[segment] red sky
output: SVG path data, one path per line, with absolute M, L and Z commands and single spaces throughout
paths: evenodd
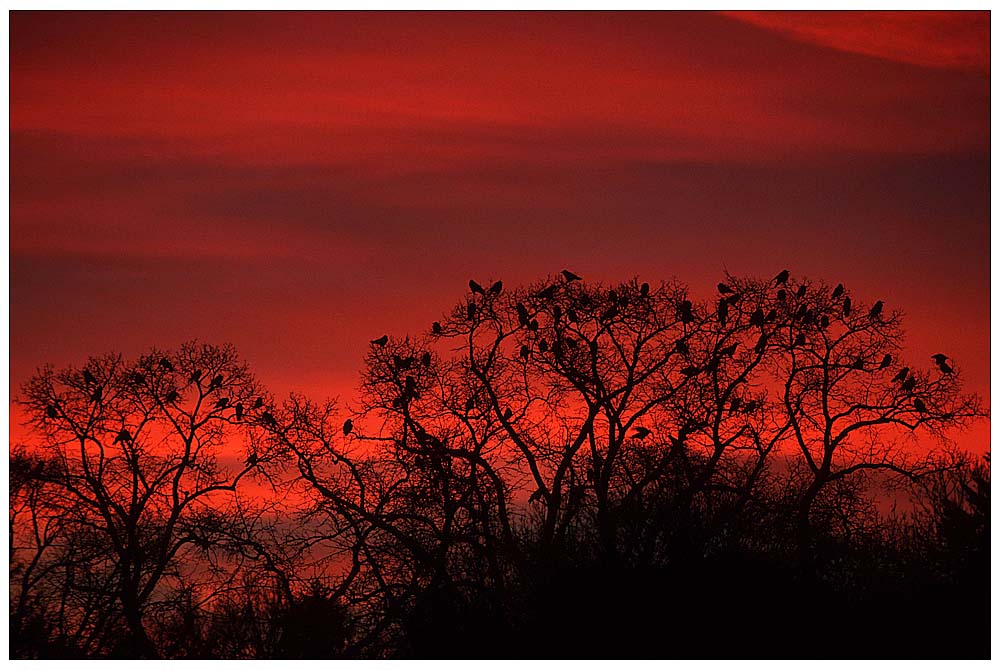
M 676 274 L 707 298 L 724 271 L 771 276 L 781 269 L 838 283 L 907 312 L 911 362 L 943 350 L 957 359 L 972 389 L 989 396 L 989 13 L 559 13 L 316 13 L 11 13 L 11 393 L 42 363 L 79 364 L 91 353 L 175 346 L 187 338 L 234 342 L 273 391 L 350 396 L 370 337 L 422 330 L 463 295 L 468 278 L 502 278 L 509 286 L 569 267 L 591 280 L 664 279 Z M 965 439 L 969 448 L 985 448 L 989 433 L 985 425 Z

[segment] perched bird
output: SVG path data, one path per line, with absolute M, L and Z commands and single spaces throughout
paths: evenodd
M 219 409 L 223 409 L 229 406 L 230 400 L 228 397 L 221 398 L 215 403 L 214 408 Z
M 256 453 L 251 452 L 248 456 L 245 461 L 245 465 L 249 467 L 255 466 L 258 462 L 258 457 Z
M 59 416 L 59 412 L 57 408 L 53 405 L 49 405 L 46 409 L 46 414 L 49 418 L 53 419 L 57 419 Z
M 686 356 L 689 352 L 689 347 L 685 340 L 681 339 L 676 341 L 674 349 L 679 353 Z
M 680 373 L 684 375 L 689 377 L 698 375 L 701 371 L 699 367 L 695 366 L 688 366 L 680 370 Z
M 83 373 L 83 377 L 84 381 L 87 385 L 91 385 L 96 383 L 96 379 L 92 373 L 86 368 L 84 368 Z
M 467 307 L 467 316 L 469 320 L 473 320 L 475 316 L 476 312 L 476 305 L 473 303 L 469 303 Z
M 610 320 L 614 318 L 618 315 L 619 311 L 618 302 L 613 303 L 602 313 L 601 318 L 602 321 L 606 321 Z
M 262 397 L 257 397 L 252 406 L 252 409 L 258 409 L 262 407 L 263 407 L 264 401 Z
M 760 336 L 754 348 L 754 349 L 757 354 L 761 354 L 765 350 L 768 338 L 766 333 Z
M 873 320 L 880 318 L 882 313 L 883 307 L 883 301 L 879 300 L 872 306 L 869 312 L 868 317 Z
M 521 358 L 527 359 L 530 354 L 530 348 L 526 345 L 521 345 L 519 354 Z
M 927 408 L 925 404 L 920 397 L 916 397 L 913 401 L 913 405 L 917 411 L 923 413 L 927 412 Z
M 741 398 L 738 396 L 734 396 L 730 402 L 729 409 L 729 413 L 734 413 L 738 411 L 740 407 L 741 403 Z
M 757 308 L 752 314 L 749 322 L 751 326 L 756 326 L 760 327 L 764 325 L 765 321 L 765 316 L 764 312 L 762 308 Z
M 830 324 L 830 320 L 828 316 L 827 315 L 823 315 L 820 320 L 820 328 L 824 329 L 828 328 Z
M 123 428 L 118 434 L 112 444 L 124 443 L 129 444 L 133 444 L 133 439 L 130 433 L 127 429 Z
M 131 380 L 135 383 L 140 385 L 145 383 L 146 379 L 145 375 L 137 371 L 131 374 Z
M 797 347 L 805 345 L 806 341 L 805 334 L 803 333 L 798 333 L 794 341 L 793 346 Z
M 744 405 L 743 411 L 748 414 L 752 413 L 759 407 L 760 403 L 756 400 L 751 400 Z
M 567 308 L 566 312 L 568 320 L 573 323 L 577 323 L 579 320 L 578 316 L 575 310 L 571 308 Z
M 539 323 L 536 319 L 532 319 L 528 324 L 528 330 L 532 332 L 537 332 L 539 328 Z
M 787 297 L 787 293 L 785 289 L 779 289 L 776 294 L 776 299 L 780 302 L 784 302 Z
M 505 420 L 509 420 L 511 419 L 513 415 L 513 411 L 509 407 L 507 408 L 506 408 L 503 414 L 503 419 Z
M 520 325 L 524 326 L 528 325 L 530 317 L 528 311 L 526 307 L 522 302 L 518 302 L 515 308 L 517 313 L 518 321 Z
M 436 335 L 440 335 L 442 332 L 442 327 L 439 321 L 434 321 L 432 324 L 432 334 Z
M 202 369 L 197 369 L 192 372 L 189 378 L 189 383 L 197 383 L 201 380 L 203 373 Z
M 719 282 L 717 285 L 718 292 L 723 295 L 728 294 L 734 293 L 733 289 L 724 283 Z
M 545 338 L 543 338 L 538 341 L 538 347 L 540 352 L 545 353 L 549 350 L 549 346 Z
M 880 364 L 878 370 L 882 370 L 890 366 L 892 362 L 892 356 L 889 354 L 885 354 Z
M 469 284 L 470 290 L 474 293 L 482 295 L 485 295 L 485 291 L 482 286 L 475 281 L 470 279 Z
M 941 362 L 938 367 L 942 373 L 947 374 L 953 374 L 953 368 L 949 364 L 945 362 Z
M 834 289 L 831 296 L 834 300 L 838 299 L 844 292 L 844 288 L 843 284 L 838 284 Z
M 349 435 L 353 429 L 353 421 L 349 418 L 344 422 L 342 430 L 345 436 Z
M 173 403 L 180 399 L 180 394 L 176 389 L 172 389 L 165 397 L 165 402 L 169 403 Z
M 384 335 L 376 339 L 371 340 L 370 343 L 379 347 L 384 347 L 388 342 L 388 335 Z
M 579 281 L 583 278 L 568 270 L 564 269 L 561 273 L 564 278 L 567 282 Z
M 787 284 L 790 274 L 789 270 L 785 269 L 780 272 L 774 279 L 775 285 L 783 285 Z
M 807 285 L 803 284 L 798 287 L 796 294 L 796 297 L 799 299 L 803 298 L 806 294 L 807 290 Z
M 852 303 L 850 297 L 846 297 L 843 302 L 843 312 L 844 316 L 850 316 L 852 308 Z
M 731 305 L 737 305 L 741 301 L 742 297 L 739 293 L 733 293 L 724 299 Z
M 272 427 L 276 427 L 277 423 L 275 417 L 269 412 L 266 411 L 261 414 L 261 419 L 265 425 Z
M 916 377 L 911 376 L 903 382 L 901 386 L 902 390 L 906 392 L 912 392 L 916 385 Z
M 718 306 L 717 311 L 719 323 L 725 328 L 727 320 L 728 315 L 729 303 L 724 300 L 720 300 Z
M 893 382 L 901 382 L 905 381 L 909 373 L 909 367 L 904 367 L 890 380 Z
M 222 383 L 223 385 L 224 378 L 222 374 L 219 374 L 212 378 L 210 385 L 210 389 L 221 387 Z
M 858 370 L 864 370 L 864 362 L 863 358 L 859 356 L 855 360 L 851 365 L 851 369 Z
M 648 296 L 650 290 L 650 286 L 648 282 L 644 282 L 640 287 L 640 296 L 644 297 Z
M 174 366 L 168 358 L 164 357 L 159 360 L 159 366 L 163 369 L 169 372 L 174 372 Z
M 730 345 L 719 350 L 720 355 L 730 356 L 730 357 L 734 355 L 738 345 L 738 343 L 734 343 Z
M 694 319 L 692 311 L 693 305 L 690 300 L 683 300 L 678 306 L 677 311 L 683 324 L 691 323 Z
M 651 430 L 645 427 L 638 427 L 634 432 L 632 436 L 633 439 L 642 440 L 649 436 L 652 432 Z
M 421 365 L 424 367 L 429 367 L 432 361 L 430 352 L 424 352 L 421 357 Z
M 503 284 L 502 280 L 497 280 L 490 286 L 489 290 L 489 294 L 495 296 L 501 293 L 503 288 Z
M 949 358 L 946 354 L 938 353 L 931 357 L 937 365 L 945 364 Z
M 543 289 L 536 293 L 536 297 L 548 300 L 554 299 L 557 289 L 558 291 L 558 284 L 553 284 Z
M 235 417 L 237 421 L 242 421 L 244 413 L 244 407 L 242 403 L 237 403 L 235 406 Z
M 802 303 L 797 310 L 794 316 L 796 320 L 804 320 L 806 316 L 808 309 L 806 305 Z
M 767 323 L 772 323 L 776 320 L 777 314 L 775 309 L 771 309 L 767 314 L 764 320 L 766 324 Z

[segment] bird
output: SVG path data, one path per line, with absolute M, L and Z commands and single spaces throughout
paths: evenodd
M 844 292 L 844 288 L 843 284 L 838 284 L 834 289 L 832 293 L 831 298 L 835 300 L 841 296 Z
M 729 413 L 734 413 L 739 410 L 741 402 L 741 398 L 738 396 L 734 396 L 730 402 L 729 409 Z
M 776 299 L 780 302 L 784 302 L 787 297 L 787 293 L 785 289 L 779 289 L 776 294 Z
M 759 338 L 754 348 L 755 352 L 759 354 L 763 353 L 766 347 L 768 337 L 766 333 L 763 333 Z
M 176 402 L 180 397 L 180 393 L 175 389 L 171 389 L 173 390 L 169 391 L 165 398 L 165 402 L 170 403 Z
M 728 294 L 734 293 L 734 290 L 726 284 L 721 282 L 717 284 L 718 292 L 723 295 Z
M 653 432 L 649 428 L 643 427 L 638 427 L 634 432 L 632 436 L 633 439 L 642 440 L 649 436 Z
M 490 286 L 489 290 L 489 294 L 495 296 L 501 293 L 503 288 L 503 284 L 502 280 L 497 280 Z
M 211 380 L 209 389 L 220 387 L 223 384 L 224 378 L 222 374 L 218 374 Z
M 568 320 L 573 323 L 577 323 L 579 320 L 578 316 L 575 310 L 571 308 L 567 308 L 566 313 Z
M 530 353 L 530 348 L 526 345 L 521 345 L 519 353 L 521 358 L 525 359 L 529 357 Z
M 730 357 L 734 355 L 738 345 L 738 343 L 734 343 L 730 345 L 719 350 L 720 355 L 730 356 Z
M 432 324 L 432 334 L 436 335 L 440 335 L 442 332 L 442 327 L 439 321 L 434 321 Z
M 244 407 L 242 403 L 237 403 L 235 406 L 235 416 L 237 421 L 242 421 L 243 416 L 244 412 Z
M 229 406 L 230 400 L 228 397 L 223 397 L 216 402 L 214 407 L 217 409 L 223 409 Z
M 424 367 L 429 367 L 432 361 L 430 352 L 424 352 L 421 357 L 421 365 Z
M 927 411 L 927 407 L 920 397 L 916 397 L 918 398 L 914 398 L 913 403 L 914 406 L 917 411 L 923 413 Z
M 530 317 L 528 311 L 526 307 L 522 302 L 518 302 L 515 308 L 517 315 L 519 324 L 523 326 L 528 325 Z
M 189 378 L 189 383 L 196 383 L 200 382 L 203 372 L 200 368 L 192 372 Z
M 140 385 L 145 383 L 146 379 L 145 375 L 137 371 L 131 374 L 131 380 L 135 383 Z
M 776 285 L 786 285 L 790 275 L 790 270 L 785 269 L 780 272 L 775 276 L 774 281 Z
M 503 414 L 503 419 L 505 420 L 509 420 L 513 417 L 513 413 L 512 409 L 508 407 L 509 408 L 506 408 Z
M 762 308 L 757 308 L 752 314 L 749 322 L 751 326 L 756 326 L 760 327 L 764 325 L 765 321 L 765 316 L 764 312 Z
M 256 465 L 258 461 L 258 457 L 256 453 L 250 453 L 245 461 L 245 466 L 252 467 Z
M 53 405 L 49 405 L 46 409 L 46 413 L 49 418 L 54 419 L 59 418 L 59 412 L 57 408 Z
M 910 392 L 914 390 L 916 383 L 916 377 L 911 376 L 903 382 L 901 386 L 902 389 L 907 392 Z
M 549 300 L 553 299 L 558 288 L 558 284 L 553 284 L 543 289 L 536 293 L 536 297 L 544 299 Z
M 846 297 L 843 302 L 843 312 L 844 316 L 850 316 L 852 308 L 852 303 L 850 297 Z
M 864 370 L 864 362 L 863 358 L 859 356 L 855 360 L 851 365 L 851 369 L 858 370 Z
M 725 327 L 727 321 L 729 305 L 725 300 L 720 300 L 717 309 L 718 319 L 721 326 Z
M 794 341 L 793 345 L 794 347 L 803 346 L 806 342 L 805 333 L 798 333 Z
M 474 280 L 470 279 L 469 284 L 470 290 L 474 293 L 482 295 L 485 295 L 485 291 L 481 285 Z
M 568 270 L 564 269 L 561 273 L 564 278 L 567 282 L 579 281 L 582 280 L 582 277 Z
M 467 307 L 467 316 L 469 320 L 473 320 L 475 316 L 476 312 L 476 305 L 470 302 Z
M 830 324 L 830 320 L 828 316 L 827 315 L 823 315 L 820 320 L 820 328 L 824 329 L 828 328 Z
M 938 367 L 942 373 L 947 374 L 953 374 L 953 368 L 948 364 L 944 362 L 940 362 Z
M 382 335 L 381 337 L 371 340 L 369 344 L 375 345 L 379 347 L 384 347 L 388 342 L 388 335 Z
M 275 417 L 269 412 L 266 411 L 261 414 L 261 419 L 265 424 L 273 427 L 277 425 Z
M 869 312 L 868 317 L 873 320 L 880 318 L 883 308 L 883 301 L 879 300 L 872 306 Z
M 756 400 L 751 400 L 744 405 L 743 411 L 748 414 L 753 413 L 758 407 L 760 403 Z
M 690 300 L 685 300 L 680 303 L 677 310 L 683 324 L 691 323 L 694 319 L 692 311 L 693 305 Z
M 807 285 L 803 284 L 798 287 L 796 294 L 796 297 L 799 299 L 803 298 L 806 294 L 807 290 Z
M 342 429 L 344 435 L 347 436 L 352 432 L 353 428 L 353 420 L 349 418 L 344 422 Z
M 168 358 L 164 357 L 159 360 L 159 366 L 163 369 L 169 372 L 174 372 L 174 366 Z
M 129 444 L 133 444 L 133 439 L 131 434 L 127 429 L 123 428 L 118 434 L 112 444 L 124 443 Z
M 648 296 L 650 290 L 650 286 L 648 282 L 644 282 L 640 287 L 640 296 L 644 297 Z
M 529 331 L 533 332 L 537 332 L 539 328 L 539 323 L 536 319 L 532 319 L 527 326 Z
M 687 343 L 682 339 L 678 339 L 675 343 L 674 349 L 679 353 L 686 356 L 689 352 L 689 347 Z
M 259 409 L 264 406 L 264 401 L 262 397 L 257 397 L 252 406 L 252 409 Z
M 893 382 L 901 382 L 905 381 L 909 373 L 909 367 L 904 367 L 890 380 Z
M 689 377 L 698 375 L 701 371 L 699 367 L 695 366 L 688 366 L 680 370 L 680 373 L 684 375 Z
M 806 305 L 802 303 L 799 307 L 794 316 L 795 320 L 804 320 L 808 309 Z
M 878 369 L 882 370 L 890 366 L 892 362 L 892 356 L 889 354 L 885 354 L 882 360 Z
M 549 350 L 549 346 L 546 340 L 543 338 L 538 341 L 538 347 L 540 352 L 545 353 Z
M 83 371 L 83 377 L 84 381 L 87 385 L 91 385 L 96 383 L 96 379 L 93 374 L 86 367 Z
M 932 356 L 931 357 L 937 365 L 945 364 L 949 358 L 946 354 L 939 353 Z
M 776 320 L 777 314 L 776 309 L 771 309 L 767 314 L 764 320 L 766 324 L 767 323 L 772 323 Z
M 601 315 L 601 321 L 608 321 L 614 318 L 619 314 L 619 310 L 618 303 L 616 302 L 610 305 Z

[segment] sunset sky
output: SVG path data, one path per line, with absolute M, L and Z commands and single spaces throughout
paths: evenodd
M 351 398 L 370 337 L 421 331 L 464 295 L 469 277 L 515 285 L 567 268 L 596 281 L 681 278 L 706 298 L 725 271 L 770 277 L 786 266 L 796 275 L 844 283 L 863 297 L 906 311 L 909 360 L 930 368 L 930 353 L 953 355 L 973 390 L 989 397 L 989 13 L 618 13 L 316 13 L 11 13 L 11 56 L 11 394 L 40 364 L 80 364 L 90 354 L 175 346 L 189 338 L 233 343 L 277 396 L 292 390 Z M 985 425 L 964 439 L 968 448 L 987 448 Z

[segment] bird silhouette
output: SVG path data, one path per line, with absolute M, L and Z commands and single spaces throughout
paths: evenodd
M 890 366 L 892 362 L 892 356 L 889 354 L 885 354 L 882 359 L 878 369 L 882 370 Z
M 216 388 L 221 387 L 223 383 L 224 379 L 222 374 L 218 374 L 211 380 L 209 388 L 210 390 Z
M 938 353 L 931 357 L 937 365 L 945 364 L 949 358 L 946 354 Z
M 193 371 L 189 377 L 189 383 L 197 383 L 201 380 L 203 373 L 202 369 L 198 369 Z
M 133 439 L 131 434 L 127 429 L 123 428 L 118 434 L 114 440 L 113 444 L 124 443 L 132 445 Z
M 879 300 L 872 306 L 869 312 L 868 317 L 873 320 L 880 318 L 883 310 L 883 301 Z
M 808 309 L 806 304 L 800 305 L 795 314 L 794 317 L 796 320 L 800 321 L 805 319 Z
M 768 339 L 768 335 L 765 333 L 761 334 L 754 348 L 756 353 L 761 354 L 765 350 Z
M 684 300 L 679 305 L 677 310 L 683 324 L 691 323 L 694 319 L 693 312 L 692 313 L 693 303 L 689 300 Z
M 686 356 L 689 352 L 689 347 L 685 340 L 680 339 L 675 342 L 675 350 L 679 353 Z
M 653 432 L 649 428 L 643 427 L 637 427 L 632 436 L 633 439 L 642 440 L 649 436 Z
M 789 270 L 785 269 L 776 275 L 773 281 L 774 281 L 776 285 L 783 285 L 787 284 L 790 274 Z
M 805 334 L 803 333 L 798 333 L 794 341 L 793 346 L 797 347 L 805 345 L 806 341 Z
M 850 297 L 846 297 L 843 302 L 843 313 L 845 317 L 850 316 L 852 309 L 852 303 Z
M 475 281 L 470 279 L 469 284 L 470 290 L 474 293 L 482 295 L 485 295 L 485 291 L 482 286 Z
M 508 407 L 509 408 L 506 408 L 503 414 L 503 419 L 505 420 L 509 420 L 513 417 L 513 413 L 512 409 Z
M 905 381 L 909 373 L 909 367 L 904 367 L 890 380 L 893 382 L 901 382 Z
M 949 364 L 945 362 L 941 362 L 938 367 L 942 373 L 947 374 L 953 374 L 953 368 Z
M 164 357 L 159 360 L 159 366 L 163 369 L 169 372 L 174 372 L 174 366 L 168 358 Z
M 262 397 L 257 397 L 254 402 L 252 406 L 252 409 L 258 409 L 264 406 L 264 401 Z
M 469 303 L 467 307 L 467 314 L 468 320 L 473 320 L 475 316 L 476 312 L 476 305 L 473 303 Z
M 223 409 L 229 406 L 230 400 L 228 397 L 223 397 L 216 402 L 214 406 L 215 409 Z
M 532 332 L 537 332 L 539 329 L 539 323 L 536 319 L 532 319 L 528 324 L 528 330 Z
M 244 407 L 242 403 L 237 403 L 235 406 L 235 417 L 237 421 L 242 421 L 244 413 Z
M 740 407 L 741 402 L 741 398 L 738 396 L 734 396 L 731 400 L 729 406 L 729 414 L 734 413 L 738 411 Z
M 179 392 L 175 389 L 171 389 L 165 397 L 165 403 L 173 403 L 179 400 L 180 396 Z
M 567 282 L 579 281 L 583 278 L 568 270 L 564 269 L 561 273 L 564 278 Z
M 733 293 L 734 291 L 733 289 L 724 283 L 717 283 L 717 288 L 719 293 L 724 295 Z
M 146 379 L 145 375 L 137 371 L 131 374 L 131 381 L 136 384 L 141 385 L 145 383 Z
M 496 280 L 490 287 L 488 291 L 490 295 L 495 296 L 501 293 L 503 288 L 503 284 L 502 280 Z
M 701 371 L 699 367 L 695 366 L 688 366 L 680 370 L 680 373 L 688 377 L 694 376 L 698 375 Z
M 913 404 L 915 408 L 918 412 L 923 413 L 927 412 L 927 408 L 925 404 L 920 397 L 918 397 L 913 399 Z
M 799 299 L 803 298 L 806 294 L 807 290 L 807 285 L 803 284 L 798 287 L 796 294 L 796 297 Z
M 751 400 L 745 404 L 743 409 L 745 413 L 749 414 L 754 412 L 758 408 L 760 404 L 757 400 Z
M 83 373 L 83 377 L 84 381 L 87 385 L 91 385 L 96 383 L 96 379 L 92 373 L 86 368 L 84 368 Z
M 863 358 L 859 356 L 855 360 L 850 367 L 855 370 L 864 370 L 864 362 Z
M 424 367 L 430 367 L 432 360 L 430 352 L 424 352 L 421 357 L 421 365 Z
M 820 319 L 820 328 L 824 329 L 828 328 L 830 324 L 830 320 L 828 316 L 824 314 Z
M 776 320 L 777 314 L 776 309 L 771 309 L 767 314 L 764 320 L 766 324 L 767 323 L 772 323 Z
M 432 324 L 432 334 L 436 335 L 440 335 L 442 332 L 442 327 L 439 321 L 434 321 Z
M 602 313 L 601 318 L 602 321 L 608 321 L 615 318 L 619 313 L 618 302 L 613 303 Z
M 738 343 L 734 343 L 730 345 L 719 350 L 719 355 L 729 356 L 733 356 L 738 346 Z
M 549 346 L 545 338 L 543 338 L 538 341 L 538 347 L 540 352 L 545 353 L 549 350 Z
M 57 419 L 60 415 L 58 410 L 54 405 L 49 405 L 46 409 L 46 414 L 49 418 L 53 419 Z
M 717 312 L 719 322 L 723 328 L 724 326 L 725 328 L 727 320 L 729 307 L 729 303 L 724 300 L 720 300 L 718 305 Z
M 843 284 L 838 284 L 834 289 L 831 296 L 834 300 L 838 299 L 844 292 L 844 288 Z
M 567 308 L 566 312 L 567 318 L 571 323 L 577 323 L 579 320 L 577 312 L 571 308 Z
M 382 335 L 381 337 L 371 340 L 369 344 L 375 345 L 379 347 L 384 347 L 388 342 L 388 335 Z
M 911 376 L 903 382 L 901 386 L 902 390 L 906 392 L 912 392 L 916 385 L 916 377 Z
M 253 467 L 258 463 L 259 459 L 256 453 L 251 452 L 248 456 L 245 461 L 245 465 L 248 467 Z
M 524 326 L 528 325 L 530 317 L 528 311 L 526 307 L 522 302 L 518 302 L 515 308 L 517 315 L 518 321 L 520 325 Z
M 742 298 L 741 294 L 737 293 L 733 293 L 724 299 L 731 305 L 736 305 L 740 302 Z
M 526 345 L 521 345 L 519 353 L 521 358 L 527 359 L 530 354 L 530 348 Z
M 640 297 L 646 297 L 649 295 L 650 287 L 649 282 L 644 282 L 640 287 Z
M 776 299 L 780 302 L 784 302 L 787 298 L 787 293 L 785 289 L 779 289 L 776 294 Z
M 352 432 L 353 428 L 353 421 L 349 417 L 344 423 L 342 429 L 344 435 L 347 436 Z
M 558 286 L 557 284 L 553 284 L 539 291 L 536 295 L 537 298 L 548 300 L 552 300 L 555 296 Z
M 273 427 L 277 426 L 277 422 L 274 416 L 269 412 L 266 411 L 261 414 L 261 419 L 265 425 Z
M 764 312 L 762 308 L 757 308 L 751 315 L 749 322 L 751 326 L 755 326 L 760 327 L 764 325 L 765 321 L 765 316 Z

